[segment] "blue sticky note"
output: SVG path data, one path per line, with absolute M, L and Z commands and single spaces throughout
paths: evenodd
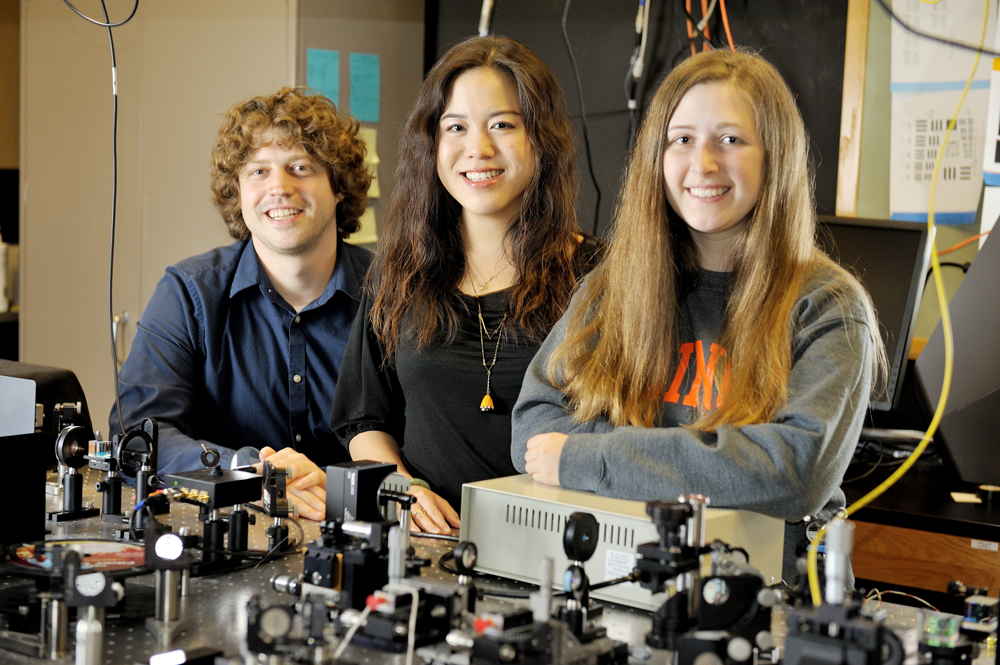
M 335 104 L 339 104 L 339 52 L 334 50 L 308 48 L 307 53 L 307 68 L 306 85 L 315 92 L 326 96 L 332 100 Z
M 350 69 L 350 110 L 352 115 L 359 120 L 365 122 L 379 122 L 380 92 L 380 75 L 379 54 L 350 53 L 349 57 Z

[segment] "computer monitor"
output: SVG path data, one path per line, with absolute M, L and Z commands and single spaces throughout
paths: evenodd
M 935 437 L 950 459 L 962 480 L 982 485 L 1000 485 L 1000 344 L 996 341 L 1000 328 L 1000 303 L 997 298 L 997 291 L 1000 286 L 1000 240 L 989 237 L 973 262 L 949 306 L 953 331 L 954 362 L 949 399 Z M 935 410 L 942 391 L 944 368 L 944 340 L 940 322 L 915 363 L 915 379 L 928 414 Z
M 820 216 L 818 234 L 820 245 L 835 260 L 855 275 L 867 289 L 873 301 L 890 365 L 885 389 L 872 396 L 870 407 L 875 410 L 887 411 L 897 407 L 930 256 L 926 224 L 828 216 Z

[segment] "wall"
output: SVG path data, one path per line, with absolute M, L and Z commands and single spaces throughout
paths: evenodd
M 19 95 L 20 59 L 19 55 L 20 41 L 20 5 L 16 2 L 0 2 L 0 169 L 17 169 L 19 153 Z
M 847 0 L 758 0 L 754 2 L 729 2 L 727 14 L 734 43 L 759 50 L 784 76 L 797 101 L 810 134 L 811 158 L 816 167 L 816 197 L 820 212 L 834 213 L 839 145 L 839 135 L 847 9 Z M 597 232 L 606 233 L 624 169 L 629 145 L 629 118 L 624 82 L 635 43 L 636 2 L 596 0 L 575 0 L 567 16 L 567 31 L 578 63 L 589 127 L 594 171 L 602 193 Z M 578 131 L 578 169 L 581 186 L 578 209 L 580 227 L 593 232 L 596 192 L 589 176 L 582 135 L 576 83 L 561 29 L 565 0 L 521 1 L 495 3 L 491 31 L 519 40 L 534 50 L 559 78 Z M 639 117 L 668 71 L 690 53 L 683 2 L 657 2 L 650 4 L 650 22 L 645 71 L 638 87 Z M 477 34 L 481 3 L 464 0 L 427 0 L 437 11 L 435 37 L 438 56 L 458 41 Z M 713 39 L 726 40 L 716 13 L 711 22 Z
M 890 86 L 891 74 L 891 27 L 889 15 L 881 8 L 876 0 L 872 0 L 870 11 L 861 154 L 858 191 L 858 216 L 863 218 L 886 219 L 890 218 L 889 195 L 889 173 L 891 120 L 890 116 L 891 102 Z M 940 319 L 940 310 L 933 282 L 929 283 L 924 292 L 914 333 L 917 338 L 930 338 Z M 944 250 L 977 233 L 979 224 L 970 225 L 938 226 L 936 245 L 939 250 Z M 965 273 L 955 267 L 943 267 L 942 278 L 949 301 L 960 285 Z M 973 243 L 942 258 L 942 262 L 963 263 L 973 261 L 978 251 L 978 243 Z
M 407 1 L 358 2 L 354 0 L 299 0 L 299 31 L 296 81 L 302 85 L 306 84 L 307 48 L 338 50 L 340 54 L 340 98 L 334 101 L 342 112 L 349 112 L 350 90 L 349 56 L 351 52 L 380 55 L 380 115 L 378 123 L 362 123 L 378 132 L 377 154 L 381 161 L 378 169 L 381 197 L 370 200 L 380 229 L 393 186 L 398 132 L 419 91 L 423 75 L 424 11 L 423 3 Z
M 113 312 L 128 311 L 131 317 L 130 332 L 166 265 L 231 240 L 209 199 L 208 158 L 220 114 L 236 100 L 293 82 L 296 4 L 294 0 L 143 0 L 133 21 L 114 30 L 118 76 L 118 191 Z M 107 30 L 79 19 L 64 3 L 47 0 L 21 0 L 22 38 L 21 125 L 21 242 L 22 260 L 20 342 L 22 362 L 72 368 L 81 380 L 98 427 L 113 400 L 113 378 L 109 332 L 108 277 L 112 190 L 112 90 Z M 109 0 L 107 4 L 112 20 L 120 20 L 130 13 L 134 0 Z M 90 12 L 98 4 L 85 3 Z
M 348 111 L 349 51 L 381 54 L 381 115 L 378 130 L 382 198 L 375 202 L 377 219 L 391 191 L 398 131 L 422 81 L 423 3 L 380 0 L 362 3 L 346 0 L 143 0 L 133 21 L 114 30 L 118 75 L 118 152 L 119 170 L 113 313 L 129 312 L 128 340 L 166 265 L 231 241 L 209 197 L 209 155 L 222 113 L 238 100 L 305 81 L 306 48 L 315 47 L 342 51 L 340 110 Z M 113 401 L 113 376 L 109 335 L 108 264 L 111 229 L 111 175 L 112 103 L 107 30 L 84 22 L 60 1 L 21 0 L 23 41 L 22 126 L 22 307 L 20 337 L 22 361 L 71 368 L 79 375 L 99 427 Z M 113 22 L 125 18 L 135 0 L 106 0 Z

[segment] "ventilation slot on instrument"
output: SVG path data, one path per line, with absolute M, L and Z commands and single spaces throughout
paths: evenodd
M 506 507 L 506 523 L 553 533 L 561 533 L 566 519 L 562 514 L 545 510 L 526 508 L 508 503 Z

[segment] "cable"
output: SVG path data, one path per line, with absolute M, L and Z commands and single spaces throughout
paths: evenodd
M 950 391 L 952 377 L 954 346 L 947 296 L 942 279 L 937 249 L 934 243 L 935 235 L 935 211 L 936 191 L 943 158 L 955 123 L 955 119 L 950 119 L 935 162 L 928 204 L 928 236 L 931 242 L 931 261 L 941 315 L 941 326 L 943 335 L 945 358 L 941 393 L 935 412 L 922 440 L 909 457 L 880 485 L 853 504 L 840 512 L 836 519 L 845 519 L 871 502 L 882 494 L 910 469 L 930 443 L 943 415 Z M 822 601 L 818 572 L 818 548 L 827 530 L 829 523 L 821 528 L 809 547 L 807 562 L 809 587 L 814 606 L 820 606 Z M 977 70 L 988 24 L 990 0 L 984 0 L 984 10 L 980 41 L 966 84 L 952 118 L 958 117 Z M 879 4 L 885 7 L 883 0 L 878 0 Z
M 961 269 L 963 273 L 967 273 L 972 264 L 972 262 L 959 263 L 955 262 L 941 262 L 939 267 L 953 267 Z M 927 271 L 925 278 L 930 277 L 933 273 L 933 267 Z M 925 289 L 927 283 L 925 280 Z
M 596 591 L 611 586 L 639 580 L 639 575 L 634 572 L 625 576 L 608 580 L 594 584 L 589 587 L 589 591 Z M 485 589 L 478 589 L 479 593 L 484 596 L 490 596 L 502 598 L 527 599 L 531 597 L 529 594 L 522 592 L 517 592 L 497 591 Z M 553 598 L 567 596 L 571 593 L 567 591 L 562 591 L 553 594 Z
M 438 564 L 438 568 L 443 571 L 453 575 L 459 575 L 460 573 L 457 569 L 457 567 L 452 567 L 445 565 L 454 559 L 454 550 L 445 553 L 439 557 Z
M 696 49 L 694 45 L 694 39 L 696 38 L 702 41 L 703 45 L 703 50 L 714 50 L 716 47 L 705 34 L 692 28 L 696 21 L 690 11 L 690 0 L 686 0 L 687 4 L 685 8 L 689 29 L 689 37 L 692 55 L 696 55 Z M 705 32 L 707 33 L 707 28 Z
M 632 73 L 635 80 L 638 81 L 643 75 L 645 55 L 648 41 L 648 37 L 649 19 L 652 0 L 640 0 L 640 7 L 642 10 L 642 26 L 638 57 L 636 62 L 633 67 Z
M 391 584 L 384 587 L 385 591 L 408 593 L 412 596 L 410 615 L 409 619 L 407 647 L 405 665 L 412 665 L 415 648 L 417 615 L 419 603 L 419 590 L 415 587 L 409 585 L 399 584 Z
M 107 28 L 109 40 L 112 66 L 113 117 L 112 138 L 113 177 L 112 190 L 111 236 L 109 265 L 108 308 L 112 357 L 114 373 L 115 409 L 123 436 L 125 431 L 120 402 L 119 372 L 114 330 L 113 295 L 114 256 L 115 246 L 118 173 L 117 141 L 118 107 L 116 58 L 112 29 L 126 24 L 135 16 L 140 0 L 136 0 L 131 14 L 123 21 L 111 24 L 104 0 L 100 0 L 106 22 L 101 23 L 88 17 L 75 8 L 68 0 L 64 0 L 65 4 L 75 13 L 91 23 Z
M 359 616 L 356 622 L 348 630 L 343 639 L 338 646 L 333 655 L 334 662 L 338 661 L 354 636 L 357 631 L 364 623 L 371 611 L 371 606 L 367 605 Z
M 960 242 L 947 249 L 938 252 L 939 257 L 957 250 L 979 239 L 984 236 L 989 235 L 991 231 L 984 231 Z
M 421 532 L 410 532 L 410 538 L 422 538 L 452 542 L 460 542 L 459 537 L 445 534 L 436 534 Z
M 721 15 L 723 24 L 730 50 L 735 52 L 735 48 L 730 29 L 726 7 L 725 0 L 719 0 Z
M 696 48 L 694 42 L 694 35 L 696 34 L 693 29 L 694 20 L 691 14 L 691 0 L 685 0 L 685 12 L 687 16 L 687 32 L 692 57 L 696 54 Z
M 104 9 L 105 18 L 105 22 L 103 23 L 90 18 L 75 8 L 68 0 L 64 0 L 64 3 L 77 15 L 91 23 L 102 27 L 109 28 L 119 27 L 129 22 L 135 15 L 139 4 L 139 0 L 136 0 L 132 11 L 128 17 L 122 21 L 117 23 L 110 23 L 106 8 L 102 0 L 102 9 Z
M 853 478 L 845 479 L 841 482 L 841 485 L 851 483 L 864 478 L 872 474 L 880 465 L 884 457 L 884 445 L 879 441 L 879 459 L 873 464 L 871 464 L 869 470 L 862 474 Z
M 596 192 L 596 199 L 592 235 L 597 236 L 597 231 L 601 198 L 601 191 L 594 173 L 589 136 L 589 128 L 584 103 L 580 73 L 568 34 L 567 23 L 568 15 L 572 0 L 566 0 L 561 23 L 563 37 L 571 62 L 575 78 L 581 117 L 583 135 L 587 159 L 589 174 Z
M 885 0 L 876 0 L 882 9 L 890 16 L 891 20 L 895 21 L 904 29 L 916 35 L 927 39 L 963 49 L 977 52 L 977 54 L 983 54 L 994 57 L 1000 57 L 1000 52 L 982 49 L 983 39 L 978 47 L 940 37 L 917 30 L 900 19 L 885 2 Z
M 626 153 L 630 152 L 637 132 L 637 114 L 638 102 L 636 96 L 638 84 L 642 77 L 644 72 L 645 53 L 648 40 L 649 17 L 652 0 L 640 0 L 637 13 L 635 26 L 637 39 L 623 85 L 626 99 L 629 118 L 629 134 L 626 149 Z
M 483 0 L 481 8 L 481 13 L 478 28 L 478 32 L 479 36 L 484 37 L 489 35 L 492 20 L 493 0 Z
M 304 542 L 305 538 L 303 529 L 301 525 L 297 519 L 293 517 L 287 517 L 286 519 L 292 523 L 296 528 L 299 534 L 299 540 L 292 545 L 291 549 L 296 549 L 301 546 Z
M 927 601 L 915 595 L 893 590 L 881 591 L 877 589 L 873 589 L 865 596 L 865 600 L 871 600 L 873 597 L 877 599 L 880 609 L 881 608 L 883 595 L 897 595 L 909 598 L 920 602 L 935 612 L 940 612 L 940 610 Z
M 705 41 L 703 45 L 703 50 L 710 50 L 708 43 L 710 42 L 711 38 L 708 27 L 708 23 L 715 10 L 717 4 L 717 0 L 711 0 L 711 5 L 707 5 L 707 0 L 702 0 L 702 6 L 703 18 L 697 23 L 696 30 L 704 33 Z

